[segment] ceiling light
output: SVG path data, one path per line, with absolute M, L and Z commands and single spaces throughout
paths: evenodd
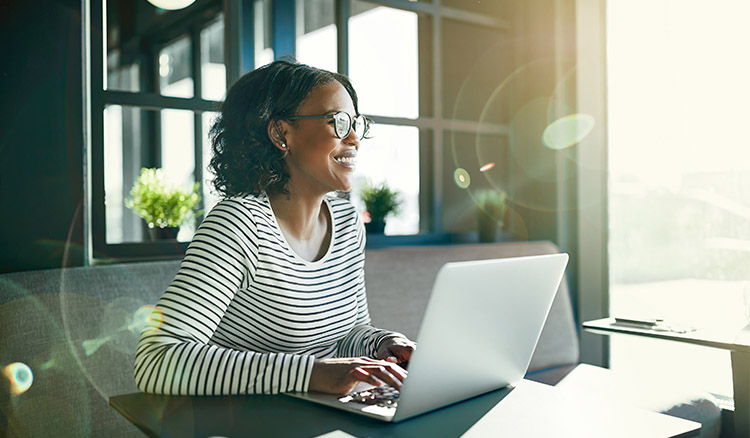
M 148 2 L 157 7 L 161 9 L 168 10 L 175 10 L 182 9 L 191 5 L 196 0 L 148 0 Z

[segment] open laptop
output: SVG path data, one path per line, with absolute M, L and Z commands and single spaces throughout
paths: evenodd
M 524 377 L 568 261 L 568 254 L 557 254 L 450 263 L 445 264 L 437 274 L 417 339 L 418 348 L 413 353 L 408 366 L 408 376 L 394 399 L 392 394 L 378 394 L 377 401 L 367 395 L 376 390 L 372 385 L 361 383 L 348 395 L 336 395 L 313 392 L 287 394 L 292 396 L 390 422 L 397 422 L 457 402 L 516 383 Z

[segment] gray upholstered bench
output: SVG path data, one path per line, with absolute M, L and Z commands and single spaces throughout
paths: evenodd
M 137 311 L 143 305 L 155 303 L 177 272 L 179 261 L 167 261 L 24 272 L 0 275 L 0 364 L 19 362 L 26 364 L 33 372 L 33 383 L 28 390 L 18 395 L 10 395 L 7 388 L 0 388 L 0 436 L 3 427 L 7 427 L 9 436 L 56 437 L 142 437 L 143 433 L 107 405 L 109 396 L 137 391 L 133 378 L 133 360 L 138 337 Z
M 440 268 L 447 262 L 557 253 L 559 248 L 548 242 L 507 242 L 509 243 L 442 246 L 396 247 L 378 250 L 369 250 L 366 255 L 365 270 L 369 306 L 374 325 L 398 331 L 415 340 L 425 310 L 435 276 Z M 530 365 L 529 370 L 537 380 L 546 383 L 554 383 L 579 363 L 579 343 L 567 283 L 562 281 Z

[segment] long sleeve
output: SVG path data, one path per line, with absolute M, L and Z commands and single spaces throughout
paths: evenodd
M 257 266 L 258 242 L 257 228 L 252 216 L 239 202 L 229 200 L 219 203 L 204 220 L 190 245 L 176 277 L 157 304 L 155 312 L 142 334 L 136 353 L 134 372 L 136 382 L 141 391 L 164 394 L 203 395 L 286 392 L 307 390 L 314 356 L 285 353 L 263 353 L 219 346 L 212 342 L 218 328 L 238 290 L 251 282 Z

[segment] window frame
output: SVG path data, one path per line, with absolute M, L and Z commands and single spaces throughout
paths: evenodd
M 508 35 L 511 29 L 510 21 L 444 6 L 437 0 L 430 2 L 417 2 L 406 0 L 360 0 L 367 3 L 417 13 L 418 17 L 419 77 L 419 115 L 416 119 L 367 114 L 375 123 L 382 125 L 415 127 L 419 129 L 420 183 L 420 216 L 419 234 L 404 236 L 368 236 L 368 247 L 380 247 L 396 245 L 442 244 L 474 242 L 473 236 L 443 232 L 442 217 L 443 180 L 442 176 L 443 137 L 445 132 L 478 132 L 507 135 L 507 126 L 476 121 L 450 119 L 443 116 L 442 81 L 442 19 L 449 19 L 491 28 Z M 337 32 L 337 59 L 339 73 L 348 74 L 349 68 L 348 44 L 349 38 L 348 22 L 351 15 L 351 0 L 335 0 L 334 13 Z
M 370 240 L 370 246 L 467 243 L 475 241 L 471 233 L 448 233 L 443 231 L 442 216 L 443 181 L 442 176 L 444 137 L 445 132 L 478 132 L 507 135 L 507 126 L 471 120 L 458 120 L 443 116 L 442 81 L 442 20 L 447 19 L 489 27 L 509 36 L 511 28 L 508 20 L 444 6 L 437 0 L 430 2 L 414 2 L 407 0 L 361 0 L 371 4 L 419 13 L 418 35 L 420 90 L 420 115 L 415 119 L 377 115 L 367 115 L 377 124 L 419 128 L 420 184 L 419 206 L 420 212 L 419 234 L 406 236 L 377 236 Z M 103 112 L 106 105 L 123 105 L 149 110 L 173 109 L 194 111 L 195 181 L 202 181 L 202 113 L 216 111 L 220 102 L 203 100 L 200 93 L 200 29 L 191 31 L 194 97 L 190 98 L 167 97 L 154 93 L 103 90 L 103 40 L 90 37 L 90 126 L 89 207 L 86 211 L 89 226 L 88 259 L 90 263 L 178 258 L 184 254 L 188 242 L 157 241 L 111 244 L 106 242 L 104 193 Z M 193 7 L 221 3 L 225 22 L 225 60 L 228 88 L 244 73 L 255 68 L 254 37 L 254 0 L 197 0 Z M 295 32 L 281 32 L 295 29 L 296 11 L 294 0 L 276 0 L 271 2 L 272 27 L 271 33 L 275 59 L 294 54 Z M 348 44 L 349 35 L 348 24 L 352 9 L 350 0 L 334 0 L 334 13 L 337 32 L 337 57 L 338 71 L 347 75 L 349 67 Z M 90 35 L 106 35 L 103 28 L 103 0 L 88 0 L 90 4 Z M 149 163 L 144 160 L 144 165 L 159 165 L 159 159 L 157 151 Z
M 168 109 L 193 111 L 194 126 L 193 131 L 195 164 L 193 175 L 195 181 L 203 181 L 203 112 L 216 112 L 220 102 L 202 99 L 201 54 L 201 31 L 216 22 L 218 16 L 223 12 L 225 31 L 225 59 L 227 84 L 231 84 L 239 75 L 239 44 L 227 45 L 233 41 L 240 41 L 238 33 L 243 16 L 235 0 L 198 0 L 190 7 L 196 10 L 170 12 L 170 23 L 192 17 L 186 31 L 165 34 L 154 46 L 149 56 L 153 65 L 141 65 L 141 78 L 158 82 L 158 75 L 156 58 L 161 47 L 184 35 L 190 37 L 191 64 L 193 83 L 193 98 L 163 96 L 157 92 L 138 92 L 104 89 L 104 39 L 93 35 L 106 36 L 107 32 L 104 26 L 105 0 L 89 0 L 89 28 L 84 40 L 88 42 L 90 64 L 88 77 L 90 98 L 89 115 L 90 119 L 87 172 L 87 188 L 88 240 L 85 246 L 88 264 L 95 264 L 128 261 L 178 258 L 184 255 L 188 242 L 179 242 L 174 240 L 110 243 L 106 242 L 106 216 L 104 174 L 104 111 L 107 106 L 117 105 L 155 112 L 153 116 L 153 129 L 147 134 L 154 137 L 142 161 L 143 167 L 159 167 L 161 163 L 159 125 L 161 110 Z M 200 17 L 203 13 L 214 11 L 210 18 Z M 203 198 L 199 207 L 203 208 Z

